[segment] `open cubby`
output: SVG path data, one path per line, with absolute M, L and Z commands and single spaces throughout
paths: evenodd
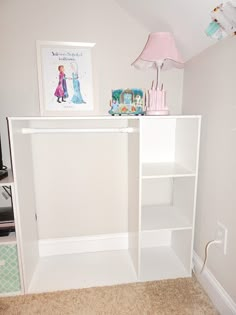
M 161 232 L 157 233 L 150 233 L 149 237 L 156 237 L 156 247 L 153 242 L 150 247 L 146 240 L 142 243 L 141 256 L 141 264 L 140 281 L 147 281 L 165 279 L 185 277 L 191 277 L 191 258 L 192 234 L 192 230 L 181 230 L 179 231 L 167 231 L 164 233 Z M 145 232 L 142 232 L 142 238 L 147 239 L 147 236 Z
M 141 125 L 142 132 L 141 135 L 141 143 L 142 149 L 141 153 L 142 165 L 142 178 L 149 178 L 173 177 L 194 176 L 197 170 L 199 134 L 199 120 L 194 117 L 188 117 L 181 116 L 177 117 L 170 117 L 162 119 L 159 119 L 158 124 L 156 118 L 152 117 L 146 120 L 142 120 Z
M 195 187 L 195 177 L 180 177 L 176 178 L 169 178 L 147 179 L 143 180 L 142 185 L 142 230 L 147 230 L 170 229 L 174 230 L 192 228 L 193 222 L 194 207 Z

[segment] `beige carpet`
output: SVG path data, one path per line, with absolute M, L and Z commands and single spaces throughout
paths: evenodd
M 151 282 L 105 287 L 65 291 L 43 294 L 19 296 L 15 297 L 0 298 L 0 315 L 31 315 L 35 314 L 52 315 L 54 314 L 59 315 L 93 315 L 108 314 L 121 315 L 125 314 L 130 315 L 160 315 L 180 315 L 185 314 L 198 315 L 203 314 L 205 315 L 218 314 L 211 303 L 209 299 L 198 283 L 195 278 L 170 280 Z

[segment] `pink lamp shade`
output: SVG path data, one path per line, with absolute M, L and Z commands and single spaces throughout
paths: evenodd
M 174 38 L 172 34 L 168 32 L 156 32 L 150 34 L 148 38 L 147 42 L 143 50 L 139 56 L 132 64 L 134 66 L 139 69 L 145 69 L 152 68 L 156 69 L 160 66 L 162 70 L 167 70 L 173 68 L 183 68 L 184 64 L 182 59 L 176 47 Z

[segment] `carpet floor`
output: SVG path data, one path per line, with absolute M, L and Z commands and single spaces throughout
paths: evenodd
M 142 283 L 137 283 L 122 285 L 74 290 L 55 292 L 49 293 L 0 298 L 0 315 L 32 315 L 36 314 L 49 315 L 107 315 L 140 315 L 186 315 L 184 314 L 193 315 L 211 315 L 219 314 L 215 309 L 211 302 L 195 278 L 188 278 L 184 279 L 168 280 Z

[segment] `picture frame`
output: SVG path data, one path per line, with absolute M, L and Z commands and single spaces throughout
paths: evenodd
M 38 81 L 39 90 L 40 112 L 41 116 L 77 116 L 85 114 L 91 114 L 95 111 L 94 100 L 94 87 L 92 57 L 92 50 L 96 43 L 71 42 L 36 41 L 37 51 Z

